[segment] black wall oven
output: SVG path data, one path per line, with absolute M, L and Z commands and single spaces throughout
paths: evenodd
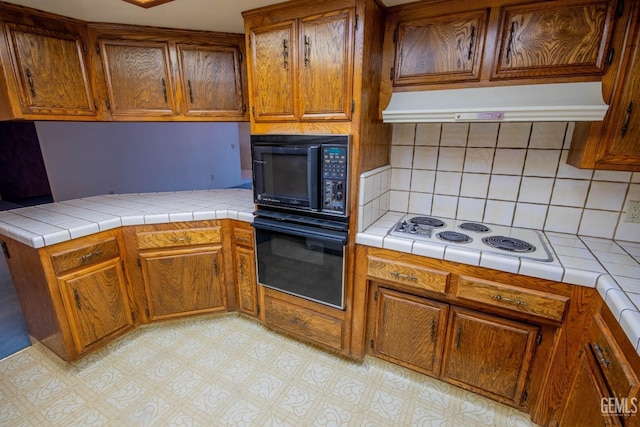
M 258 284 L 280 291 L 340 309 L 344 309 L 344 250 L 348 236 L 346 223 L 321 220 L 301 216 L 284 214 L 284 218 L 278 212 L 258 211 L 258 215 L 254 220 L 253 225 L 255 229 L 258 279 Z
M 253 225 L 255 229 L 258 283 L 263 286 L 340 309 L 345 309 L 344 277 L 345 273 L 344 252 L 348 237 L 348 219 L 347 192 L 349 135 L 251 135 L 254 199 L 258 207 Z

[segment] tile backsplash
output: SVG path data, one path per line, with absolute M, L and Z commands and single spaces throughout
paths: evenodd
M 631 241 L 640 241 L 640 224 L 624 222 L 628 200 L 640 200 L 640 173 L 578 169 L 566 163 L 574 124 L 563 122 L 537 123 L 494 123 L 394 124 L 390 166 L 363 174 L 360 197 L 361 228 L 365 228 L 388 208 L 390 210 L 566 233 Z

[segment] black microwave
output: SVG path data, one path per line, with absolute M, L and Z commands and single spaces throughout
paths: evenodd
M 347 216 L 348 167 L 349 135 L 251 135 L 251 143 L 254 201 L 257 205 L 282 208 L 289 210 L 304 211 L 335 216 Z

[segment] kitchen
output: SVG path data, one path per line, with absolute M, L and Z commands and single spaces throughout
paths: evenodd
M 392 201 L 393 211 L 488 222 L 492 224 L 541 229 L 553 233 L 565 233 L 636 242 L 638 234 L 634 224 L 623 221 L 628 199 L 637 201 L 637 174 L 576 169 L 565 165 L 560 159 L 571 156 L 571 135 L 585 132 L 583 124 L 561 123 L 515 123 L 395 124 L 391 135 L 391 126 L 381 124 L 375 119 L 377 107 L 370 99 L 379 91 L 363 84 L 360 74 L 356 72 L 344 78 L 353 85 L 355 104 L 341 96 L 336 103 L 321 110 L 302 112 L 304 103 L 285 113 L 297 117 L 305 114 L 317 133 L 351 133 L 353 163 L 349 185 L 352 214 L 349 219 L 351 228 L 361 233 L 346 245 L 346 254 L 369 251 L 355 243 L 381 247 L 386 240 L 396 252 L 424 248 L 426 244 L 404 244 L 385 238 L 376 239 L 376 221 L 389 219 L 379 218 Z M 344 313 L 328 310 L 318 313 L 318 308 L 259 288 L 266 300 L 280 314 L 292 305 L 313 318 L 326 320 L 333 331 L 344 326 L 345 336 L 337 334 L 332 342 L 340 352 L 364 352 L 365 321 L 364 300 L 369 289 L 399 288 L 412 294 L 416 292 L 383 277 L 378 280 L 356 280 L 357 292 L 347 284 L 346 295 L 354 298 L 353 304 L 348 304 Z M 561 259 L 551 268 L 544 268 L 542 279 L 554 282 L 574 283 L 586 277 L 593 289 L 605 269 L 590 255 L 589 262 Z M 379 11 L 369 3 L 359 6 L 360 27 L 355 26 L 356 59 L 353 65 L 367 74 L 381 71 L 361 58 L 373 58 L 370 43 L 383 43 L 382 34 L 375 40 L 363 36 L 361 27 L 381 19 Z M 258 110 L 252 121 L 252 133 L 301 133 L 306 127 L 295 121 L 280 125 L 270 122 L 275 116 L 261 107 L 272 107 L 266 99 L 255 104 Z M 514 272 L 513 263 L 505 262 L 497 266 L 495 258 L 489 268 L 537 277 L 531 270 L 541 271 L 540 265 L 522 262 Z M 446 249 L 436 259 L 479 266 L 481 259 L 471 260 L 459 251 Z M 545 419 L 540 390 L 546 385 L 532 380 L 537 419 Z M 360 278 L 362 264 L 357 254 L 347 256 L 346 268 Z M 453 267 L 445 263 L 438 269 L 450 268 L 454 275 L 446 289 L 447 295 L 462 283 Z M 538 319 L 542 331 L 559 332 L 557 320 Z M 418 290 L 417 296 L 452 302 L 456 299 Z M 273 25 L 267 16 L 244 16 L 257 21 L 256 27 Z M 302 328 L 279 318 L 281 329 L 292 328 L 294 334 Z M 592 224 L 615 217 L 613 224 L 597 229 Z M 358 171 L 368 173 L 363 184 L 357 184 Z M 547 340 L 542 339 L 541 351 L 552 353 Z M 597 268 L 583 270 L 577 265 L 597 263 Z M 296 10 L 281 12 L 296 22 Z M 303 62 L 303 56 L 297 57 L 292 47 L 291 60 Z M 567 350 L 578 352 L 578 344 L 571 343 Z M 568 382 L 571 374 L 561 374 L 562 382 Z M 283 60 L 283 50 L 278 50 L 278 62 Z M 482 263 L 493 259 L 482 253 Z M 476 302 L 470 306 L 492 309 Z M 620 67 L 623 60 L 614 59 L 613 64 Z M 376 253 L 376 257 L 383 258 L 390 253 Z M 534 358 L 536 373 L 542 369 Z M 569 303 L 567 315 L 571 314 L 574 306 Z M 384 236 L 393 224 L 384 226 Z M 470 33 L 481 34 L 480 26 Z M 632 310 L 622 309 L 625 318 Z M 351 122 L 330 120 L 344 120 L 344 116 L 351 118 Z M 250 90 L 261 83 L 251 82 Z M 562 277 L 566 270 L 574 276 Z M 380 288 L 379 282 L 388 284 L 387 288 Z M 384 43 L 391 43 L 392 37 L 386 37 Z M 563 384 L 564 390 L 568 392 L 570 384 Z M 313 121 L 328 117 L 326 122 Z M 569 288 L 565 292 L 579 292 Z

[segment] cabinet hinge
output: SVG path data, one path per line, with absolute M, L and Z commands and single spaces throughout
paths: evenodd
M 95 48 L 96 54 L 98 54 L 99 56 L 100 52 L 100 47 L 98 43 L 95 44 Z
M 146 310 L 145 308 L 145 313 L 148 319 L 150 316 L 150 312 L 148 308 Z
M 252 45 L 252 39 L 250 34 L 248 37 L 248 44 L 250 48 Z
M 111 111 L 111 106 L 109 98 L 108 100 L 107 98 L 105 102 L 107 110 L 110 111 Z
M 393 39 L 393 43 L 397 43 L 397 36 L 398 32 L 398 28 L 397 26 L 395 30 L 394 28 L 393 36 L 392 41 Z
M 540 333 L 538 333 L 536 341 L 536 345 L 539 346 L 541 344 L 543 336 L 541 331 Z
M 624 0 L 619 0 L 617 4 L 616 13 L 616 17 L 618 17 L 618 18 L 623 16 L 625 4 Z
M 525 402 L 528 398 L 528 391 L 525 391 L 522 396 L 521 403 L 521 404 Z
M 218 264 L 217 260 L 214 260 L 214 268 L 215 274 L 217 277 L 219 273 Z
M 373 351 L 374 347 L 374 341 L 372 338 L 370 341 L 370 347 Z
M 252 114 L 255 119 L 255 106 L 252 106 Z
M 239 62 L 242 63 L 243 61 L 243 56 L 242 51 L 238 51 Z
M 351 109 L 351 110 L 352 115 L 355 111 L 355 100 L 352 100 Z
M 131 317 L 134 323 L 136 322 L 136 318 L 135 313 L 134 311 L 131 311 Z
M 139 257 L 137 258 L 136 259 L 137 266 L 141 268 L 141 260 Z
M 358 27 L 359 20 L 359 16 L 357 13 L 355 16 L 355 22 L 354 27 L 357 31 Z
M 395 71 L 394 67 L 391 67 L 390 72 L 390 80 L 392 80 L 393 82 L 395 75 Z
M 0 245 L 4 254 L 5 258 L 10 258 L 10 255 L 6 242 L 2 241 L 0 241 Z
M 607 55 L 607 59 L 606 61 L 607 65 L 611 65 L 613 61 L 615 52 L 615 49 L 611 48 L 608 53 Z
M 377 301 L 378 297 L 378 291 L 376 288 L 376 291 L 374 293 L 374 301 Z
M 94 99 L 94 106 L 95 110 L 98 110 L 99 109 L 98 105 L 97 100 Z
M 86 45 L 83 41 L 82 45 L 82 49 L 85 56 L 86 55 L 88 54 L 88 50 Z
M 245 102 L 243 105 L 242 113 L 245 114 L 247 111 L 247 106 Z

